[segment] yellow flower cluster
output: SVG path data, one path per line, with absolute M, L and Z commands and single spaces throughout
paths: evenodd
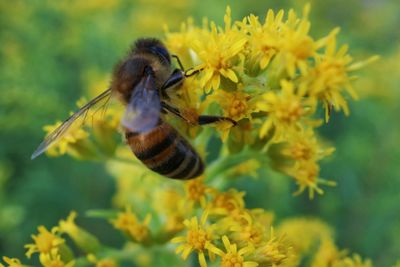
M 237 121 L 238 125 L 234 127 L 230 124 L 223 124 L 216 126 L 223 139 L 229 144 L 228 150 L 232 152 L 247 145 L 257 151 L 265 151 L 278 143 L 283 151 L 275 151 L 288 159 L 282 161 L 282 157 L 274 155 L 272 159 L 277 169 L 293 177 L 299 186 L 299 192 L 309 189 L 310 198 L 315 192 L 322 193 L 319 184 L 327 182 L 320 178 L 318 161 L 332 153 L 334 148 L 324 148 L 316 137 L 315 128 L 321 125 L 323 119 L 314 118 L 319 107 L 325 108 L 327 119 L 333 106 L 336 111 L 343 110 L 348 115 L 347 95 L 356 100 L 357 96 L 351 84 L 352 73 L 378 57 L 372 57 L 362 62 L 353 62 L 344 45 L 337 49 L 336 40 L 339 29 L 332 30 L 327 36 L 316 40 L 309 35 L 311 23 L 308 19 L 310 5 L 305 5 L 301 18 L 291 9 L 285 18 L 284 10 L 276 12 L 269 10 L 264 20 L 252 15 L 233 22 L 229 6 L 224 17 L 225 27 L 219 27 L 213 22 L 205 22 L 202 27 L 195 26 L 191 20 L 183 24 L 180 32 L 166 32 L 166 44 L 172 52 L 178 55 L 187 66 L 194 66 L 202 72 L 195 78 L 188 80 L 186 87 L 193 87 L 191 91 L 185 90 L 185 94 L 193 94 L 190 98 L 180 98 L 184 101 L 190 99 L 191 105 L 207 111 L 221 110 L 222 114 Z M 198 92 L 199 85 L 204 93 L 203 98 Z M 197 100 L 199 104 L 192 104 Z M 180 106 L 185 108 L 188 104 Z
M 336 40 L 339 29 L 334 29 L 323 38 L 315 39 L 309 34 L 311 24 L 308 18 L 310 6 L 306 5 L 300 17 L 291 9 L 286 16 L 283 10 L 276 12 L 269 10 L 263 20 L 252 14 L 238 21 L 232 21 L 231 10 L 227 6 L 223 28 L 205 20 L 202 27 L 196 27 L 191 19 L 182 25 L 180 31 L 174 32 L 167 30 L 164 41 L 171 53 L 178 55 L 185 66 L 200 70 L 199 74 L 186 80 L 182 86 L 169 93 L 171 104 L 178 107 L 188 119 L 206 113 L 218 114 L 231 118 L 239 123 L 235 126 L 228 122 L 217 123 L 215 127 L 225 145 L 221 150 L 221 155 L 239 154 L 246 149 L 261 154 L 261 161 L 268 161 L 274 169 L 293 177 L 299 188 L 297 194 L 308 189 L 310 198 L 314 196 L 315 192 L 322 194 L 321 184 L 334 185 L 320 177 L 319 161 L 333 153 L 334 148 L 324 146 L 317 136 L 316 128 L 322 124 L 323 118 L 317 118 L 318 109 L 325 109 L 327 120 L 332 110 L 349 112 L 347 98 L 357 99 L 357 95 L 350 82 L 354 79 L 352 73 L 378 57 L 372 57 L 362 62 L 354 62 L 347 52 L 347 44 L 337 48 Z M 114 133 L 118 131 L 121 109 L 114 105 L 107 108 L 93 107 L 81 120 L 84 126 L 90 126 L 94 129 L 92 137 L 78 122 L 47 152 L 51 155 L 56 156 L 66 153 L 78 158 L 97 160 L 106 160 L 116 157 L 117 140 Z M 178 128 L 187 129 L 186 134 L 200 143 L 199 152 L 204 152 L 207 141 L 203 142 L 210 135 L 210 131 L 201 134 L 198 127 L 191 127 L 180 123 Z M 58 124 L 51 126 L 45 126 L 45 130 L 50 133 Z M 257 176 L 257 169 L 254 169 L 251 176 Z M 253 166 L 263 167 L 254 160 Z M 167 119 L 174 125 L 179 122 Z M 244 158 L 236 166 L 248 160 Z
M 207 266 L 206 257 L 211 261 L 220 261 L 221 266 L 256 266 L 264 264 L 274 264 L 277 266 L 285 260 L 292 257 L 291 250 L 291 245 L 285 241 L 282 237 L 276 237 L 270 230 L 272 225 L 273 215 L 261 209 L 256 209 L 250 210 L 245 208 L 244 199 L 244 192 L 239 192 L 235 189 L 231 189 L 226 192 L 221 192 L 215 188 L 208 187 L 197 181 L 187 182 L 186 187 L 207 188 L 203 191 L 202 214 L 199 222 L 198 215 L 190 217 L 184 221 L 185 228 L 184 235 L 173 238 L 170 242 L 177 243 L 181 243 L 176 249 L 177 253 L 181 254 L 184 260 L 193 252 L 197 253 L 200 266 Z M 193 188 L 190 192 L 194 192 Z
M 75 219 L 77 216 L 76 212 L 71 212 L 66 220 L 60 220 L 59 224 L 51 229 L 51 231 L 47 230 L 44 226 L 38 226 L 38 234 L 32 236 L 34 243 L 25 245 L 27 258 L 31 258 L 35 254 L 39 254 L 39 260 L 42 267 L 71 267 L 76 266 L 76 261 L 95 263 L 95 267 L 114 267 L 118 264 L 112 259 L 107 258 L 99 260 L 94 256 L 94 253 L 98 253 L 103 248 L 97 238 L 84 229 L 75 224 Z M 71 247 L 67 242 L 63 235 L 68 235 L 68 236 L 80 250 L 87 254 L 87 259 L 76 257 Z M 22 267 L 28 265 L 23 265 L 19 259 L 3 257 L 4 262 L 10 267 Z M 4 265 L 0 263 L 0 267 L 4 267 Z
M 32 239 L 34 240 L 34 243 L 25 245 L 28 250 L 25 255 L 29 258 L 35 253 L 39 253 L 39 259 L 42 266 L 46 267 L 55 266 L 66 267 L 70 267 L 74 266 L 74 261 L 70 257 L 71 251 L 65 243 L 65 239 L 61 237 L 61 232 L 59 227 L 53 227 L 51 231 L 48 231 L 43 225 L 38 228 L 39 233 L 36 235 L 32 235 Z M 65 257 L 65 260 L 61 259 L 62 253 Z
M 232 188 L 224 192 L 204 184 L 201 179 L 185 183 L 186 191 L 178 187 L 172 187 L 154 195 L 154 202 L 142 212 L 133 212 L 132 207 L 126 207 L 124 211 L 116 213 L 112 211 L 97 211 L 99 217 L 109 220 L 113 227 L 125 234 L 127 245 L 117 251 L 100 242 L 95 236 L 76 224 L 77 213 L 72 211 L 66 220 L 60 220 L 59 224 L 50 231 L 41 225 L 38 229 L 39 233 L 32 236 L 34 243 L 26 245 L 28 258 L 37 253 L 42 266 L 47 267 L 53 266 L 68 267 L 76 266 L 77 261 L 81 264 L 112 267 L 118 266 L 119 262 L 129 259 L 139 266 L 154 266 L 154 259 L 144 257 L 142 246 L 150 251 L 152 247 L 163 245 L 166 252 L 172 248 L 165 243 L 179 244 L 175 248 L 175 252 L 183 259 L 188 259 L 191 254 L 195 254 L 201 267 L 217 264 L 226 267 L 278 266 L 287 267 L 296 267 L 307 257 L 312 267 L 344 266 L 371 267 L 372 263 L 368 260 L 363 260 L 357 255 L 349 256 L 346 251 L 338 249 L 334 243 L 333 232 L 326 224 L 316 219 L 298 218 L 284 220 L 278 224 L 274 224 L 274 213 L 261 209 L 246 209 L 244 198 L 245 193 Z M 24 266 L 20 260 L 4 257 L 5 266 L 20 267 Z M 64 235 L 66 235 L 82 253 L 78 256 L 74 253 Z M 194 195 L 204 200 L 189 204 L 186 200 Z M 137 218 L 146 214 L 143 223 Z M 153 218 L 150 223 L 151 214 Z
M 329 263 L 342 264 L 370 264 L 370 260 L 363 262 L 359 256 L 349 257 L 346 251 L 339 250 L 334 243 L 333 232 L 326 224 L 316 219 L 297 218 L 285 220 L 276 226 L 273 222 L 274 218 L 274 213 L 261 209 L 250 209 L 246 208 L 244 199 L 245 193 L 232 189 L 221 191 L 204 183 L 203 179 L 186 182 L 183 191 L 179 186 L 161 189 L 148 188 L 147 192 L 153 192 L 154 203 L 145 211 L 154 217 L 154 226 L 147 224 L 147 232 L 155 233 L 146 239 L 140 240 L 128 235 L 128 239 L 140 244 L 148 246 L 170 242 L 177 245 L 175 251 L 182 259 L 187 260 L 191 254 L 195 254 L 201 267 L 216 263 L 222 266 L 298 266 L 304 257 L 312 257 L 311 266 L 330 266 Z M 129 207 L 123 212 L 118 214 L 112 222 L 115 228 L 126 233 L 128 228 L 143 224 L 138 223 L 137 217 Z M 161 188 L 161 182 L 157 185 Z M 152 179 L 148 175 L 147 179 Z

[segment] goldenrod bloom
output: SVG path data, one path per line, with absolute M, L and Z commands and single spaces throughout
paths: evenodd
M 291 245 L 282 236 L 278 237 L 275 236 L 272 228 L 269 240 L 262 245 L 257 247 L 253 255 L 253 257 L 257 262 L 265 264 L 274 266 L 278 266 L 285 263 L 285 261 L 293 260 L 295 256 L 292 251 Z M 293 265 L 296 266 L 298 265 Z
M 260 137 L 264 137 L 273 129 L 275 130 L 274 135 L 274 141 L 281 141 L 285 140 L 285 134 L 293 131 L 300 130 L 299 125 L 300 121 L 307 113 L 307 104 L 311 104 L 311 101 L 304 100 L 303 96 L 297 93 L 293 82 L 282 80 L 281 83 L 281 92 L 268 92 L 263 95 L 263 101 L 259 102 L 258 106 L 261 111 L 265 111 L 268 115 L 260 130 Z
M 309 192 L 309 196 L 311 199 L 314 197 L 314 193 L 323 194 L 323 190 L 318 186 L 321 184 L 332 186 L 334 186 L 337 184 L 335 182 L 323 179 L 319 177 L 320 167 L 316 162 L 310 161 L 297 161 L 292 168 L 287 168 L 286 173 L 294 178 L 299 187 L 298 191 L 294 193 L 296 195 L 302 193 L 307 188 Z
M 214 245 L 210 243 L 207 244 L 208 249 L 217 255 L 221 257 L 221 267 L 253 267 L 258 266 L 258 263 L 253 261 L 245 261 L 244 257 L 254 251 L 254 247 L 248 246 L 242 248 L 238 250 L 237 246 L 234 242 L 232 245 L 227 236 L 223 236 L 222 239 L 226 252 L 225 252 Z
M 323 158 L 332 154 L 336 150 L 332 147 L 327 148 L 323 148 L 318 141 L 312 128 L 311 127 L 304 129 L 299 130 L 301 131 L 291 132 L 290 134 L 290 138 L 287 144 L 285 144 L 281 152 L 284 155 L 298 161 L 317 161 Z
M 316 63 L 314 68 L 310 69 L 309 73 L 303 77 L 304 82 L 306 82 L 309 96 L 316 96 L 327 105 L 333 105 L 336 111 L 343 110 L 347 116 L 349 113 L 349 108 L 344 93 L 346 93 L 354 99 L 358 98 L 357 94 L 351 83 L 354 78 L 348 74 L 378 59 L 378 57 L 374 56 L 364 61 L 353 63 L 352 57 L 347 53 L 348 49 L 348 45 L 342 45 L 337 51 L 336 36 L 337 30 L 327 38 L 327 43 L 324 54 L 315 56 Z
M 265 69 L 269 64 L 271 60 L 276 54 L 280 49 L 279 45 L 280 35 L 281 28 L 283 24 L 282 19 L 284 14 L 284 10 L 280 10 L 275 16 L 274 10 L 268 10 L 266 15 L 264 24 L 260 24 L 259 18 L 252 14 L 247 18 L 248 24 L 241 24 L 242 28 L 244 28 L 249 34 L 249 41 L 248 45 L 250 49 L 250 53 L 248 61 L 254 64 L 258 64 L 261 69 Z
M 246 35 L 235 27 L 230 25 L 231 18 L 230 17 L 231 11 L 229 6 L 226 11 L 225 22 L 225 32 L 219 31 L 214 23 L 211 23 L 211 30 L 205 38 L 201 40 L 195 39 L 193 42 L 193 49 L 196 54 L 203 63 L 197 67 L 202 70 L 200 81 L 201 86 L 205 88 L 208 92 L 212 89 L 218 89 L 221 81 L 221 76 L 236 84 L 239 80 L 238 77 L 234 70 L 234 66 L 238 64 L 239 56 L 243 49 L 247 41 Z
M 37 235 L 33 235 L 31 236 L 35 243 L 33 244 L 28 244 L 24 246 L 29 250 L 26 253 L 26 257 L 30 258 L 32 254 L 38 252 L 41 254 L 49 253 L 55 248 L 56 248 L 65 242 L 65 240 L 59 236 L 59 228 L 57 227 L 53 227 L 50 232 L 43 226 L 39 226 L 38 229 L 39 233 Z
M 250 213 L 246 212 L 243 215 L 243 220 L 233 225 L 230 229 L 233 233 L 232 232 L 232 237 L 238 244 L 242 245 L 246 245 L 250 244 L 256 246 L 260 244 L 265 238 L 265 226 L 258 222 L 253 219 Z
M 72 267 L 75 265 L 75 261 L 71 261 L 67 263 L 66 263 L 62 260 L 57 248 L 53 248 L 49 253 L 41 254 L 40 255 L 40 260 L 41 264 L 45 267 Z
M 150 234 L 148 226 L 151 219 L 151 215 L 147 213 L 146 217 L 142 223 L 137 219 L 136 215 L 132 212 L 130 207 L 126 207 L 125 211 L 119 213 L 117 218 L 111 222 L 115 228 L 121 230 L 126 233 L 134 240 L 138 242 L 146 242 L 150 238 Z
M 230 189 L 226 192 L 221 192 L 214 190 L 212 192 L 213 198 L 208 207 L 210 214 L 223 214 L 227 215 L 231 213 L 232 211 L 236 209 L 240 209 L 244 208 L 244 202 L 243 198 L 245 194 L 244 192 L 239 192 L 235 189 Z
M 197 217 L 193 217 L 189 220 L 185 220 L 184 224 L 187 229 L 186 236 L 181 236 L 173 238 L 170 242 L 176 243 L 180 243 L 184 242 L 184 244 L 179 245 L 176 249 L 176 253 L 181 253 L 183 259 L 186 259 L 190 253 L 194 251 L 198 254 L 198 258 L 200 266 L 203 267 L 207 266 L 207 264 L 205 256 L 205 252 L 209 251 L 208 252 L 210 259 L 214 259 L 214 253 L 208 248 L 208 244 L 217 238 L 214 233 L 214 225 L 207 225 L 208 212 L 206 210 L 201 217 L 200 224 Z
M 239 121 L 244 118 L 248 118 L 251 119 L 251 114 L 258 110 L 256 103 L 256 101 L 252 101 L 253 97 L 249 94 L 240 91 L 232 92 L 228 92 L 224 90 L 219 90 L 207 98 L 207 101 L 214 101 L 220 105 L 223 111 L 223 115 L 232 119 L 236 121 Z
M 206 198 L 206 193 L 210 191 L 208 187 L 204 184 L 204 182 L 202 178 L 198 178 L 187 182 L 185 183 L 185 187 L 186 195 L 191 205 L 195 204 L 199 204 L 203 207 L 205 207 L 207 199 Z
M 289 77 L 295 77 L 297 69 L 303 74 L 307 73 L 309 66 L 307 60 L 315 54 L 317 47 L 315 41 L 308 35 L 311 25 L 307 18 L 309 12 L 310 6 L 309 4 L 304 7 L 302 19 L 298 19 L 296 13 L 292 10 L 289 11 L 287 21 L 281 26 L 280 52 L 277 56 L 277 61 L 286 64 L 286 71 Z

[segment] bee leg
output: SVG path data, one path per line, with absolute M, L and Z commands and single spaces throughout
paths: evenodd
M 175 58 L 180 68 L 180 70 L 184 71 L 185 70 L 178 56 L 176 55 L 171 55 L 171 57 Z
M 161 102 L 162 108 L 162 110 L 168 112 L 172 113 L 173 114 L 183 120 L 188 121 L 186 118 L 184 118 L 178 109 L 168 104 L 163 101 Z
M 238 123 L 231 118 L 219 116 L 206 115 L 202 115 L 198 116 L 197 120 L 197 124 L 192 121 L 184 117 L 178 109 L 164 102 L 161 102 L 163 110 L 171 113 L 183 120 L 192 125 L 205 125 L 217 122 L 226 121 L 227 121 L 231 122 L 234 126 Z
M 200 115 L 198 118 L 198 124 L 201 125 L 211 124 L 212 123 L 224 121 L 228 121 L 232 123 L 234 127 L 238 123 L 234 120 L 230 118 L 221 116 L 205 115 Z
M 204 69 L 199 69 L 193 70 L 193 68 L 191 68 L 187 69 L 184 73 L 184 75 L 186 78 L 189 77 L 196 75 Z
M 192 72 L 193 68 L 186 69 L 184 68 L 182 62 L 181 64 L 180 58 L 176 55 L 171 55 L 171 57 L 175 58 L 178 64 L 181 71 L 183 72 L 185 78 L 186 77 L 190 77 L 195 75 L 199 73 L 203 69 L 198 69 L 193 71 Z

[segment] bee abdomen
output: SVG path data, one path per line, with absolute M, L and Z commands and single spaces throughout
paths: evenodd
M 162 122 L 161 124 L 149 132 L 145 133 L 137 133 L 127 132 L 126 135 L 127 141 L 136 157 L 140 160 L 150 169 L 162 175 L 176 179 L 189 179 L 194 178 L 202 174 L 204 170 L 203 162 L 197 153 L 193 148 L 174 128 L 166 123 Z

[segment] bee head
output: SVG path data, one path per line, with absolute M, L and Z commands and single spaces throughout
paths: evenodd
M 157 56 L 161 61 L 169 65 L 171 64 L 171 60 L 170 55 L 168 51 L 164 45 L 163 46 L 162 42 L 157 39 L 151 38 L 144 38 L 142 39 L 138 39 L 135 43 L 133 48 L 133 52 L 136 53 L 150 53 Z

